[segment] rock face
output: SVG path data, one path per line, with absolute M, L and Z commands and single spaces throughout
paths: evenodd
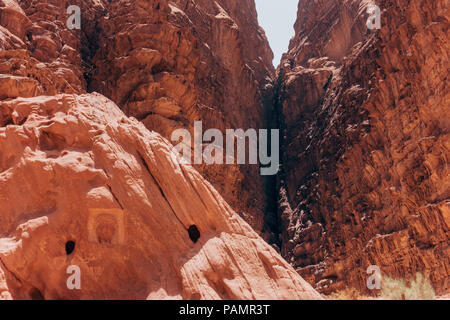
M 254 0 L 187 1 L 147 0 L 121 0 L 107 1 L 77 0 L 70 3 L 81 8 L 81 30 L 70 30 L 66 25 L 69 15 L 66 10 L 69 5 L 64 1 L 0 0 L 0 77 L 0 99 L 69 93 L 99 92 L 114 101 L 127 115 L 137 118 L 148 128 L 161 134 L 169 140 L 173 131 L 179 128 L 187 128 L 193 134 L 194 121 L 202 121 L 204 131 L 210 128 L 225 129 L 258 129 L 264 127 L 265 110 L 272 105 L 272 92 L 271 79 L 273 75 L 272 54 L 263 31 L 258 25 Z M 222 165 L 212 166 L 196 165 L 197 169 L 212 183 L 237 212 L 260 233 L 265 233 L 266 191 L 266 182 L 259 174 L 257 166 Z
M 449 128 L 450 94 L 447 83 L 450 69 L 449 52 L 449 0 L 376 1 L 382 12 L 381 29 L 369 31 L 366 26 L 368 1 L 357 0 L 341 1 L 334 0 L 314 1 L 300 0 L 296 33 L 278 71 L 277 98 L 284 136 L 283 147 L 283 172 L 279 180 L 279 207 L 282 254 L 315 288 L 325 293 L 349 287 L 366 290 L 367 266 L 378 265 L 384 274 L 405 279 L 419 271 L 428 274 L 437 292 L 448 292 L 450 287 L 450 184 L 448 163 L 450 144 Z
M 83 59 L 88 49 L 86 34 L 76 30 L 69 30 L 66 25 L 67 18 L 65 1 L 31 1 L 0 0 L 0 86 L 1 90 L 0 98 L 30 97 L 43 94 L 48 95 L 54 95 L 60 93 L 80 93 L 85 92 L 86 82 L 83 75 L 88 69 Z M 83 7 L 83 12 L 88 18 L 84 19 L 85 30 L 93 27 L 89 23 L 99 12 L 98 6 L 94 0 L 90 6 Z M 76 0 L 74 4 L 80 4 Z
M 81 10 L 81 30 L 69 29 L 66 24 L 69 15 L 66 1 L 0 0 L 0 200 L 4 203 L 0 217 L 0 298 L 10 299 L 111 298 L 143 299 L 319 299 L 320 295 L 240 218 L 210 183 L 188 164 L 180 164 L 167 139 L 176 128 L 192 129 L 195 120 L 202 120 L 204 128 L 256 128 L 263 127 L 265 107 L 271 103 L 272 56 L 263 31 L 258 27 L 254 2 L 249 0 L 191 1 L 73 1 Z M 259 233 L 263 232 L 266 206 L 264 183 L 257 168 L 241 166 L 198 167 L 200 171 Z M 81 290 L 69 290 L 70 285 L 78 285 L 75 276 L 79 270 Z
M 126 117 L 115 104 L 100 94 L 74 95 L 63 94 L 49 97 L 19 98 L 0 103 L 1 120 L 0 125 L 0 199 L 3 204 L 0 220 L 0 297 L 22 299 L 91 299 L 144 299 L 315 299 L 321 297 L 294 270 L 237 215 L 210 184 L 190 165 L 180 164 L 169 143 L 157 133 L 148 131 L 138 120 Z M 77 266 L 81 273 L 81 290 L 69 290 L 66 284 L 69 276 L 66 271 L 69 266 Z
M 119 105 L 127 114 L 143 122 L 147 128 L 157 131 L 170 140 L 173 130 L 180 128 L 190 129 L 192 138 L 194 121 L 202 120 L 203 130 L 216 128 L 224 132 L 230 128 L 263 128 L 264 101 L 271 102 L 272 53 L 263 32 L 258 26 L 254 1 L 223 0 L 219 1 L 201 0 L 190 1 L 182 0 L 172 2 L 156 0 L 134 1 L 114 1 L 105 6 L 105 15 L 98 21 L 98 31 L 95 37 L 98 41 L 99 48 L 92 60 L 93 70 L 88 89 L 103 93 Z M 211 182 L 231 205 L 260 233 L 264 228 L 265 197 L 264 183 L 256 166 L 207 166 L 196 165 L 197 169 Z
M 81 7 L 81 30 L 67 27 L 69 3 L 59 0 L 0 0 L 0 200 L 4 203 L 0 216 L 0 298 L 159 298 L 296 299 L 321 297 L 260 237 L 281 247 L 282 256 L 318 290 L 327 293 L 350 286 L 366 291 L 367 267 L 376 264 L 387 276 L 405 278 L 421 271 L 428 274 L 439 296 L 450 291 L 450 241 L 449 116 L 449 0 L 377 0 L 382 10 L 381 30 L 366 29 L 368 0 L 300 0 L 296 32 L 276 74 L 271 64 L 272 54 L 258 22 L 253 0 L 74 0 L 69 4 Z M 282 170 L 278 178 L 262 178 L 256 165 L 181 165 L 168 143 L 174 130 L 184 128 L 193 132 L 194 121 L 202 121 L 203 129 L 255 129 L 277 127 L 282 128 Z M 82 290 L 67 290 L 68 266 L 80 269 Z

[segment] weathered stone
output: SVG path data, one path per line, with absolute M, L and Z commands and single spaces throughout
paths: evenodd
M 238 216 L 211 185 L 190 165 L 182 164 L 172 151 L 172 146 L 159 134 L 149 131 L 137 120 L 126 117 L 114 103 L 99 94 L 84 95 L 60 95 L 49 97 L 21 98 L 0 103 L 2 114 L 0 126 L 0 198 L 2 205 L 0 220 L 0 297 L 19 299 L 300 299 L 318 299 L 322 298 L 293 269 Z M 80 267 L 81 290 L 70 290 L 66 284 L 68 266 Z
M 447 0 L 377 1 L 382 11 L 382 29 L 370 31 L 364 26 L 367 19 L 366 9 L 370 1 L 302 1 L 299 5 L 296 33 L 279 69 L 279 109 L 282 115 L 285 138 L 283 142 L 283 173 L 280 179 L 280 217 L 282 221 L 282 254 L 317 289 L 326 293 L 348 287 L 366 290 L 367 266 L 378 265 L 383 273 L 398 278 L 409 278 L 419 271 L 428 274 L 438 293 L 448 292 L 450 275 L 450 184 L 447 160 L 450 154 L 449 123 L 450 97 L 447 82 L 449 71 L 449 16 Z

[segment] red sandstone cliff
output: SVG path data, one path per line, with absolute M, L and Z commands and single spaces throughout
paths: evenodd
M 300 299 L 316 299 L 321 297 L 294 270 L 237 215 L 210 184 L 192 166 L 180 164 L 169 143 L 159 134 L 149 131 L 135 119 L 127 118 L 115 104 L 100 94 L 64 95 L 16 99 L 1 102 L 0 143 L 1 156 L 0 199 L 3 204 L 0 219 L 0 298 L 31 299 Z M 69 290 L 66 284 L 68 266 L 79 266 L 81 278 L 81 290 Z
M 1 0 L 1 32 L 0 73 L 6 75 L 0 78 L 0 98 L 30 97 L 45 94 L 98 92 L 113 100 L 128 116 L 133 116 L 145 124 L 148 129 L 157 131 L 169 140 L 172 132 L 178 128 L 192 129 L 194 121 L 201 120 L 204 128 L 233 129 L 263 128 L 265 103 L 271 104 L 272 54 L 263 31 L 258 25 L 254 1 L 221 0 L 171 1 L 164 0 L 74 1 L 70 3 L 81 7 L 81 30 L 69 30 L 66 26 L 68 2 L 62 1 Z M 264 216 L 266 209 L 264 182 L 255 166 L 200 166 L 196 168 L 215 186 L 236 211 L 260 233 L 264 230 Z
M 160 131 L 166 138 L 178 127 L 190 128 L 194 120 L 203 120 L 206 125 L 222 128 L 261 128 L 263 116 L 263 96 L 272 75 L 271 54 L 264 35 L 257 25 L 253 1 L 184 2 L 150 1 L 76 1 L 82 12 L 82 30 L 69 30 L 66 26 L 66 1 L 29 1 L 1 0 L 0 5 L 0 175 L 0 198 L 3 204 L 0 216 L 0 297 L 8 299 L 112 298 L 143 299 L 316 299 L 321 297 L 291 267 L 242 220 L 207 181 L 189 165 L 180 164 L 167 140 L 154 131 Z M 237 209 L 246 211 L 246 217 L 260 233 L 263 228 L 265 202 L 262 182 L 254 169 L 236 167 L 200 168 L 205 175 Z M 66 282 L 68 266 L 77 266 L 81 273 L 81 290 L 69 290 Z M 94 90 L 103 94 L 82 94 Z
M 66 26 L 68 2 L 59 0 L 0 0 L 0 200 L 5 204 L 0 214 L 0 298 L 161 298 L 296 299 L 320 297 L 257 233 L 280 246 L 282 255 L 316 289 L 326 293 L 348 287 L 365 291 L 366 267 L 377 264 L 384 274 L 405 279 L 419 271 L 428 274 L 438 294 L 449 292 L 450 263 L 449 234 L 449 89 L 448 0 L 381 0 L 382 28 L 378 31 L 366 30 L 368 0 L 346 0 L 300 1 L 295 35 L 276 75 L 271 64 L 272 55 L 263 31 L 258 27 L 254 3 L 250 0 L 153 0 L 71 1 L 82 8 L 82 30 L 69 30 Z M 202 120 L 204 128 L 261 128 L 277 126 L 283 130 L 281 171 L 276 187 L 273 179 L 262 179 L 256 166 L 191 166 L 178 163 L 167 141 L 177 127 L 191 130 L 195 120 Z M 78 264 L 82 273 L 82 291 L 68 291 L 66 267 Z M 278 217 L 274 213 L 278 196 Z M 249 222 L 255 233 L 239 216 Z
M 212 1 L 208 0 L 182 1 L 113 1 L 105 7 L 105 14 L 98 22 L 97 40 L 99 48 L 92 60 L 93 70 L 88 89 L 101 92 L 118 104 L 127 114 L 143 122 L 147 128 L 157 131 L 168 139 L 176 128 L 188 128 L 192 134 L 194 121 L 202 120 L 204 130 L 215 128 L 222 130 L 233 128 L 263 128 L 264 96 L 270 93 L 270 83 L 273 75 L 272 54 L 263 31 L 258 26 L 254 2 L 250 0 L 241 1 L 235 0 Z M 256 166 L 202 166 L 196 168 L 213 184 L 230 204 L 260 233 L 264 227 L 265 198 L 263 181 Z
M 366 267 L 377 264 L 385 275 L 406 279 L 419 271 L 428 274 L 438 293 L 450 290 L 450 184 L 448 160 L 450 154 L 449 133 L 450 92 L 448 88 L 449 63 L 449 0 L 377 1 L 382 11 L 381 30 L 368 31 L 365 24 L 367 19 L 366 6 L 372 2 L 358 0 L 346 1 L 328 0 L 324 1 L 300 1 L 295 35 L 278 71 L 278 105 L 284 130 L 283 153 L 283 173 L 279 181 L 282 254 L 309 281 L 319 290 L 326 292 L 352 287 L 366 291 Z

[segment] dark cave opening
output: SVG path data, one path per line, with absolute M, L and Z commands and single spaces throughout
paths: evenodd
M 73 241 L 67 241 L 65 245 L 65 247 L 66 255 L 70 255 L 74 251 L 75 247 L 75 242 Z
M 29 293 L 31 300 L 45 300 L 43 295 L 40 290 L 36 288 L 32 288 L 29 292 Z
M 200 237 L 200 233 L 196 225 L 191 225 L 188 230 L 188 232 L 190 239 L 194 242 L 192 243 L 196 243 Z

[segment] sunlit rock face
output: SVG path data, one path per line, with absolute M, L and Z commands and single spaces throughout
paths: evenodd
M 98 49 L 92 60 L 93 68 L 92 77 L 87 89 L 101 92 L 118 104 L 125 113 L 143 122 L 147 128 L 157 131 L 169 140 L 174 130 L 185 127 L 193 133 L 194 121 L 202 121 L 204 131 L 211 128 L 217 128 L 223 132 L 227 129 L 263 128 L 265 105 L 272 103 L 270 82 L 273 75 L 272 54 L 263 31 L 258 26 L 254 2 L 249 0 L 243 1 L 220 0 L 170 1 L 153 0 L 149 1 L 114 1 L 106 5 L 105 14 L 97 23 Z M 264 227 L 264 213 L 266 209 L 266 199 L 263 180 L 257 166 L 217 165 L 212 166 L 198 165 L 197 169 L 215 186 L 229 203 L 260 233 Z
M 0 99 L 20 97 L 30 97 L 43 94 L 52 95 L 59 93 L 80 93 L 85 92 L 86 86 L 84 75 L 87 75 L 90 68 L 86 62 L 90 54 L 89 37 L 94 31 L 93 21 L 101 15 L 103 7 L 100 1 L 73 1 L 73 5 L 81 5 L 83 17 L 83 31 L 77 30 L 68 30 L 67 25 L 68 14 L 66 10 L 68 6 L 65 1 L 0 0 Z
M 159 132 L 169 140 L 174 129 L 185 128 L 193 132 L 194 121 L 203 121 L 203 129 L 216 128 L 224 132 L 228 129 L 259 129 L 265 127 L 265 116 L 272 106 L 272 79 L 274 72 L 271 61 L 273 56 L 263 31 L 258 25 L 254 2 L 250 0 L 241 1 L 223 0 L 213 2 L 204 0 L 188 1 L 147 0 L 143 1 L 94 1 L 78 0 L 71 3 L 81 8 L 81 30 L 69 29 L 66 24 L 70 15 L 67 11 L 68 4 L 63 1 L 33 1 L 1 0 L 0 5 L 0 48 L 0 99 L 69 93 L 98 92 L 113 100 L 127 115 L 137 118 L 148 128 Z M 258 166 L 218 165 L 210 166 L 196 165 L 197 169 L 215 186 L 236 211 L 261 234 L 267 238 L 271 235 L 265 225 L 267 206 L 267 183 L 260 175 Z
M 320 295 L 270 246 L 258 234 L 264 229 L 265 194 L 258 168 L 232 166 L 212 168 L 198 167 L 220 192 L 191 166 L 176 156 L 168 139 L 173 129 L 190 128 L 195 120 L 203 120 L 205 128 L 259 128 L 263 126 L 265 102 L 271 103 L 272 55 L 263 32 L 257 24 L 253 1 L 182 2 L 150 1 L 74 1 L 81 9 L 81 30 L 68 28 L 65 1 L 26 1 L 4 0 L 0 2 L 0 194 L 2 205 L 0 216 L 0 299 L 321 299 Z M 254 231 L 240 216 L 244 216 L 258 232 Z M 222 197 L 220 193 L 230 200 L 237 213 Z
M 449 2 L 445 0 L 377 1 L 381 11 L 381 29 L 369 31 L 366 26 L 368 1 L 306 1 L 300 1 L 295 35 L 278 71 L 278 109 L 282 117 L 281 125 L 284 130 L 283 153 L 283 172 L 279 179 L 279 213 L 281 221 L 282 255 L 318 290 L 328 292 L 349 287 L 366 290 L 367 266 L 378 265 L 384 274 L 406 279 L 419 271 L 428 274 L 438 294 L 449 290 L 450 264 L 449 230 L 450 226 L 449 131 L 450 96 L 448 86 L 449 64 Z
M 67 2 L 58 0 L 0 0 L 0 199 L 5 206 L 0 213 L 0 298 L 58 298 L 295 299 L 321 298 L 294 270 L 324 294 L 348 287 L 366 290 L 367 266 L 376 265 L 388 276 L 407 278 L 420 271 L 428 274 L 439 296 L 450 291 L 449 206 L 449 89 L 448 0 L 381 0 L 381 30 L 367 30 L 369 0 L 300 0 L 296 32 L 276 74 L 272 66 L 272 54 L 263 31 L 259 26 L 253 0 L 112 0 L 77 0 L 70 3 L 81 8 L 81 30 L 68 28 Z M 282 128 L 282 167 L 278 177 L 263 178 L 257 165 L 188 165 L 176 160 L 169 141 L 174 130 L 184 128 L 194 136 L 193 121 L 202 121 L 203 130 Z M 83 291 L 68 290 L 66 280 L 69 265 L 80 267 Z M 289 265 L 258 236 L 277 244 Z
M 285 261 L 237 215 L 212 186 L 192 167 L 179 161 L 168 141 L 156 132 L 151 132 L 135 119 L 129 118 L 111 101 L 98 93 L 81 95 L 62 95 L 17 99 L 0 102 L 0 199 L 3 204 L 0 216 L 0 298 L 29 299 L 320 299 L 320 295 Z M 70 277 L 74 265 L 79 271 L 79 286 L 74 290 Z

